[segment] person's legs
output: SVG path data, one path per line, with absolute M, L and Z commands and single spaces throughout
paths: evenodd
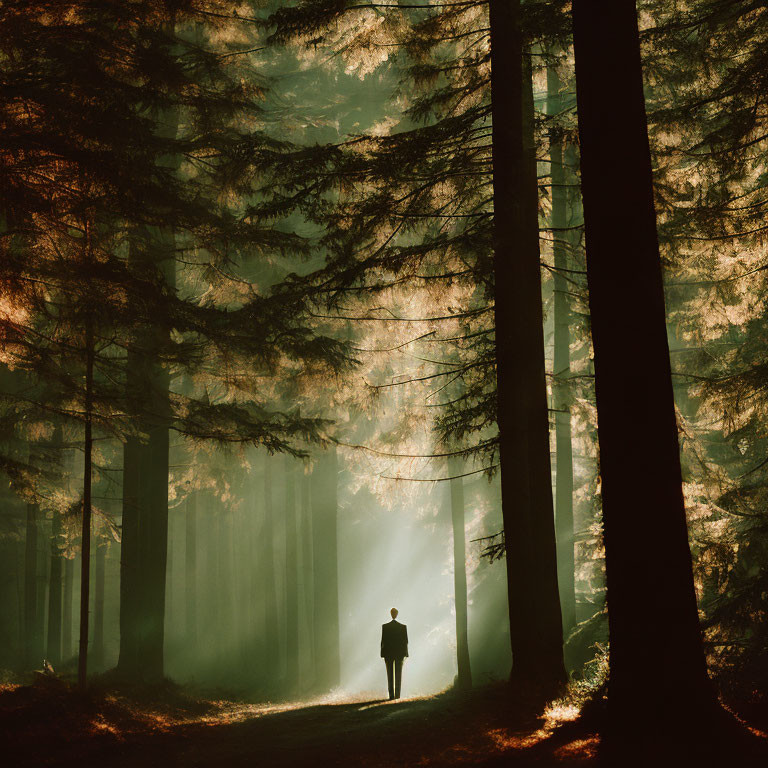
M 395 686 L 395 698 L 398 699 L 400 698 L 401 687 L 402 671 L 404 659 L 403 658 L 399 658 L 394 660 Z
M 395 698 L 395 693 L 393 680 L 393 676 L 395 664 L 395 659 L 391 658 L 384 658 L 387 674 L 388 685 L 389 699 L 391 700 Z

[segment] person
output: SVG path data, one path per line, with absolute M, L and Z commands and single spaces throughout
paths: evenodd
M 407 626 L 396 621 L 398 610 L 393 607 L 390 612 L 393 620 L 382 625 L 381 646 L 381 656 L 385 661 L 388 682 L 389 700 L 400 699 L 403 660 L 408 656 L 408 643 Z

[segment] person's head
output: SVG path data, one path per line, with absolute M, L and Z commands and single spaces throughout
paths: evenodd
M 390 613 L 392 617 L 392 619 L 396 619 L 397 615 L 398 615 L 398 611 L 396 608 L 392 608 L 390 611 Z

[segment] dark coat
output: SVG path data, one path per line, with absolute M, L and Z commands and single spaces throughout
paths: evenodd
M 382 625 L 381 648 L 381 657 L 388 658 L 403 658 L 408 656 L 408 645 L 407 626 L 398 622 L 394 619 L 390 622 Z

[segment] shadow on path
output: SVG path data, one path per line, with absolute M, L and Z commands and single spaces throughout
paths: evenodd
M 544 719 L 515 712 L 505 685 L 484 687 L 465 694 L 447 692 L 433 696 L 391 701 L 382 699 L 330 700 L 268 704 L 255 704 L 228 701 L 200 702 L 186 708 L 173 703 L 154 707 L 108 693 L 83 699 L 62 686 L 35 693 L 34 686 L 0 694 L 0 720 L 19 725 L 0 729 L 4 757 L 8 755 L 14 768 L 61 766 L 120 768 L 248 768 L 357 767 L 478 765 L 502 759 L 509 766 L 590 764 L 596 741 L 579 733 L 569 737 L 575 746 L 569 751 L 551 741 Z

